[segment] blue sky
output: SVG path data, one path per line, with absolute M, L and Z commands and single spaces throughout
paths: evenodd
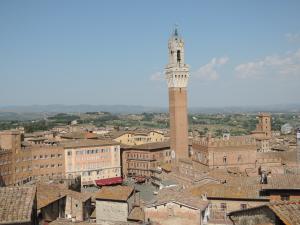
M 167 42 L 174 25 L 178 24 L 185 41 L 186 63 L 190 65 L 191 78 L 188 89 L 189 106 L 236 106 L 290 103 L 299 103 L 300 73 L 300 1 L 259 1 L 218 0 L 200 1 L 129 1 L 92 1 L 61 0 L 29 1 L 1 0 L 0 8 L 0 105 L 63 104 L 115 104 L 157 106 L 168 106 L 168 95 L 166 82 L 163 78 L 163 71 L 168 59 L 167 50 Z

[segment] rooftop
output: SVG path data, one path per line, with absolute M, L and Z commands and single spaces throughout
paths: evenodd
M 70 196 L 73 198 L 83 202 L 87 201 L 91 196 L 90 194 L 86 193 L 82 193 L 70 190 L 60 184 L 50 184 L 41 183 L 37 184 L 37 207 L 38 209 L 42 208 L 55 201 L 66 196 Z
M 300 190 L 300 176 L 298 175 L 289 175 L 285 174 L 281 175 L 277 174 L 276 175 L 272 175 L 268 177 L 268 184 L 264 185 L 262 188 L 263 190 L 270 189 L 276 189 L 278 190 L 283 189 L 296 190 Z
M 264 199 L 266 198 L 260 196 L 259 193 L 260 189 L 260 185 L 254 185 L 248 186 L 221 184 L 216 184 L 210 183 L 212 184 L 203 185 L 199 187 L 194 187 L 190 190 L 192 194 L 192 195 L 196 196 L 207 195 L 208 198 L 213 198 L 232 199 Z
M 72 133 L 68 133 L 61 135 L 62 138 L 67 139 L 95 139 L 97 138 L 97 134 L 88 132 L 70 132 Z
M 246 213 L 252 210 L 258 209 L 260 208 L 267 207 L 273 211 L 277 217 L 278 217 L 285 223 L 283 224 L 288 224 L 293 225 L 300 224 L 300 201 L 280 201 L 278 202 L 273 202 L 268 204 L 255 207 L 242 210 L 240 210 L 234 211 L 229 213 L 230 216 L 238 216 L 245 212 Z
M 127 201 L 127 200 L 130 196 L 134 190 L 134 188 L 130 186 L 113 186 L 111 187 L 104 187 L 99 190 L 96 194 L 96 199 L 108 200 L 123 201 Z
M 99 221 L 99 223 L 94 223 L 86 221 L 81 221 L 83 222 L 76 222 L 75 224 L 78 225 L 130 225 L 137 224 L 139 223 L 131 222 L 124 222 L 106 221 Z M 48 224 L 50 225 L 75 225 L 73 224 L 75 223 L 70 220 L 64 219 L 58 219 L 50 223 Z
M 154 143 L 149 143 L 145 144 L 137 145 L 132 146 L 122 145 L 122 148 L 126 150 L 153 150 L 166 149 L 170 148 L 170 143 L 168 142 L 152 142 Z
M 118 145 L 120 144 L 114 141 L 106 140 L 91 140 L 87 139 L 85 140 L 83 139 L 81 140 L 67 141 L 61 142 L 61 145 L 66 148 L 72 148 L 89 147 L 105 146 L 109 146 Z
M 200 196 L 196 197 L 187 192 L 181 188 L 179 187 L 171 187 L 173 188 L 168 188 L 160 190 L 155 200 L 147 204 L 146 207 L 150 207 L 160 205 L 171 202 L 184 205 L 188 207 L 204 210 L 208 205 L 208 201 L 204 200 L 202 200 Z
M 285 224 L 300 224 L 300 201 L 294 202 L 289 201 L 287 202 L 278 202 L 270 204 L 269 207 L 281 220 L 285 222 Z
M 0 224 L 14 223 L 23 222 L 30 222 L 31 220 L 32 210 L 34 205 L 34 201 L 36 192 L 36 187 L 5 187 L 0 189 Z

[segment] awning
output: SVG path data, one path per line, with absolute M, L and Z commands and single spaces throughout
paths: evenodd
M 109 178 L 105 179 L 95 180 L 96 185 L 101 186 L 116 184 L 119 184 L 123 182 L 123 181 L 122 177 L 115 177 L 113 178 Z

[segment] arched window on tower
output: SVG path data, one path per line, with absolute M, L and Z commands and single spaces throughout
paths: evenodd
M 177 62 L 180 63 L 181 59 L 180 50 L 177 50 Z

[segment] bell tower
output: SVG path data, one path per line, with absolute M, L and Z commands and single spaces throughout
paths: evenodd
M 184 51 L 184 42 L 178 32 L 176 27 L 169 40 L 168 44 L 169 56 L 169 62 L 165 69 L 165 73 L 168 86 L 169 94 L 169 105 L 170 127 L 170 145 L 172 152 L 172 156 L 173 160 L 177 161 L 180 159 L 186 159 L 189 157 L 188 148 L 188 126 L 187 103 L 187 87 L 189 76 L 189 66 L 185 64 Z

